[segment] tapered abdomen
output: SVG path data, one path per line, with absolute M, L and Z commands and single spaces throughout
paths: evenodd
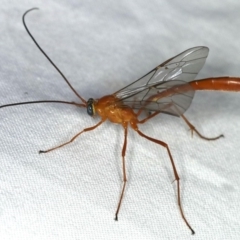
M 194 90 L 212 90 L 229 91 L 233 91 L 235 92 L 240 91 L 240 78 L 236 77 L 218 77 L 214 78 L 209 78 L 198 80 L 193 81 L 189 82 L 189 83 Z

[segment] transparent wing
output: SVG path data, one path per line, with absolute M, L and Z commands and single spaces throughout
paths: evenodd
M 189 107 L 191 103 L 194 96 L 195 91 L 190 85 L 189 83 L 183 81 L 177 80 L 173 80 L 171 81 L 163 82 L 154 87 L 150 89 L 147 89 L 132 97 L 123 100 L 123 106 L 129 106 L 133 109 L 139 110 L 146 110 L 156 112 L 160 112 L 170 114 L 175 116 L 179 116 L 185 112 Z M 135 99 L 143 99 L 139 101 Z
M 206 47 L 200 46 L 189 49 L 170 59 L 161 64 L 145 75 L 127 86 L 121 89 L 114 94 L 122 103 L 135 109 L 146 109 L 152 111 L 163 111 L 166 113 L 172 114 L 177 116 L 185 111 L 190 105 L 195 91 L 186 83 L 194 79 L 203 66 L 208 55 L 209 49 Z M 170 102 L 172 102 L 172 108 L 167 108 Z M 176 106 L 179 105 L 180 110 L 176 112 Z M 182 88 L 178 88 L 181 84 Z M 170 94 L 167 97 L 166 93 Z

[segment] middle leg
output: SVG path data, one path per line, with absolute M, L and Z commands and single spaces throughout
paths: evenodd
M 122 168 L 123 180 L 123 184 L 121 193 L 117 208 L 115 215 L 115 219 L 117 222 L 118 218 L 118 214 L 120 209 L 124 194 L 127 181 L 126 173 L 125 156 L 127 144 L 127 138 L 128 130 L 128 126 L 126 126 L 128 125 L 124 126 L 124 142 L 122 150 Z

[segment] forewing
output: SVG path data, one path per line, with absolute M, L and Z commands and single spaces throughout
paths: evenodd
M 194 91 L 188 83 L 189 81 L 194 80 L 196 76 L 203 66 L 208 55 L 209 49 L 206 47 L 200 46 L 189 49 L 166 61 L 139 79 L 113 94 L 122 102 L 122 106 L 128 106 L 134 109 L 138 109 L 152 111 L 158 111 L 178 116 L 185 112 L 190 105 L 194 95 Z
M 127 86 L 113 94 L 121 100 L 123 100 L 133 96 L 136 96 L 135 100 L 141 101 L 141 98 L 135 95 L 137 95 L 143 91 L 148 91 L 148 88 L 155 87 L 159 84 L 162 84 L 162 82 L 174 80 L 180 80 L 188 82 L 194 79 L 203 66 L 208 55 L 209 49 L 206 47 L 200 46 L 189 49 L 170 59 L 161 64 L 145 75 Z

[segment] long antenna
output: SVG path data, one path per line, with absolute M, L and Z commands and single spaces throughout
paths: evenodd
M 23 15 L 22 19 L 23 23 L 23 24 L 26 30 L 30 37 L 33 41 L 37 47 L 43 54 L 48 60 L 52 65 L 59 73 L 68 85 L 78 98 L 80 98 L 82 102 L 86 104 L 87 103 L 86 100 L 81 97 L 73 87 L 64 75 L 60 70 L 48 56 L 40 46 L 30 32 L 25 22 L 25 16 L 31 11 L 36 10 L 40 10 L 37 8 L 34 8 L 27 10 Z
M 80 104 L 73 102 L 64 101 L 58 100 L 40 100 L 38 101 L 33 101 L 21 102 L 8 104 L 2 105 L 0 107 L 1 108 L 13 106 L 22 105 L 29 104 L 44 103 L 61 103 L 73 105 L 80 107 L 85 107 L 85 105 L 84 104 Z

